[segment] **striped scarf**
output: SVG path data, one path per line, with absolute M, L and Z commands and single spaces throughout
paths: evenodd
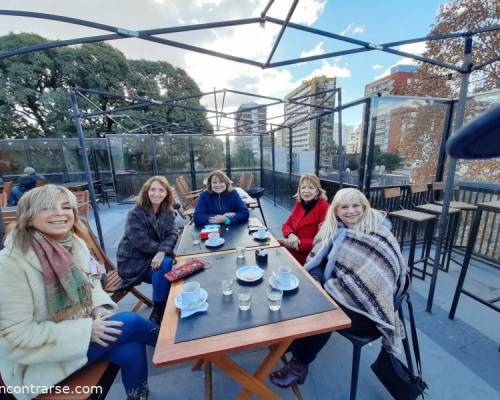
M 72 248 L 66 240 L 63 245 L 59 244 L 39 232 L 35 233 L 32 247 L 42 265 L 43 274 L 45 283 L 45 289 L 49 320 L 56 322 L 71 319 L 85 318 L 91 316 L 92 308 L 92 300 L 90 284 L 82 270 L 76 265 L 70 252 L 63 247 Z
M 402 293 L 405 283 L 406 264 L 399 249 L 399 245 L 389 229 L 380 224 L 376 230 L 369 234 L 349 229 L 340 229 L 333 238 L 322 247 L 318 242 L 313 250 L 314 255 L 304 266 L 309 270 L 320 265 L 324 258 L 328 257 L 325 269 L 325 288 L 336 301 L 355 312 L 363 315 L 375 322 L 377 327 L 383 336 L 383 346 L 392 353 L 398 353 L 401 348 L 401 340 L 405 335 L 394 304 L 394 298 Z

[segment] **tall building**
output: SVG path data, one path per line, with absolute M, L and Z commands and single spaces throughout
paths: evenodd
M 290 103 L 289 100 L 295 99 L 300 102 L 315 105 L 319 105 L 325 107 L 335 107 L 335 98 L 336 78 L 331 78 L 324 76 L 319 76 L 303 82 L 300 86 L 285 96 L 284 115 L 284 125 L 299 123 L 292 129 L 292 143 L 294 152 L 309 151 L 315 151 L 317 119 L 313 119 L 303 122 L 298 122 L 321 111 L 320 109 L 305 105 Z M 326 145 L 328 138 L 332 138 L 333 126 L 333 114 L 321 118 L 320 127 L 321 143 Z M 329 147 L 321 145 L 322 152 L 321 159 L 328 163 L 328 158 L 332 156 L 326 149 Z M 288 145 L 288 137 L 286 137 L 286 142 Z
M 235 134 L 246 135 L 253 135 L 255 136 L 248 141 L 236 141 L 236 146 L 237 148 L 242 145 L 250 142 L 252 150 L 260 154 L 260 148 L 259 135 L 266 133 L 267 107 L 255 108 L 260 106 L 255 102 L 249 102 L 241 104 L 235 114 Z
M 376 94 L 381 95 L 403 95 L 407 94 L 405 91 L 406 85 L 411 83 L 415 78 L 417 70 L 417 66 L 413 65 L 398 65 L 390 69 L 390 74 L 366 85 L 365 88 L 365 96 L 371 96 Z M 380 146 L 381 151 L 386 152 L 398 152 L 401 131 L 401 127 L 397 124 L 391 122 L 391 107 L 386 108 L 382 106 L 378 109 L 376 131 L 375 144 Z

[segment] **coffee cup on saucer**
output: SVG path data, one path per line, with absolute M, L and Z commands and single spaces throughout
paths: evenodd
M 267 235 L 266 228 L 264 226 L 260 226 L 257 231 L 256 234 L 257 237 L 261 238 L 265 238 Z
M 190 282 L 182 284 L 181 296 L 182 306 L 187 307 L 195 303 L 200 300 L 202 294 L 201 289 L 200 283 L 195 281 Z
M 217 245 L 220 241 L 220 233 L 218 232 L 213 232 L 209 234 L 208 237 L 207 243 L 210 245 Z
M 289 287 L 292 283 L 292 278 L 291 267 L 289 266 L 280 266 L 278 269 L 278 273 L 276 274 L 276 278 L 277 282 L 280 286 L 287 287 Z

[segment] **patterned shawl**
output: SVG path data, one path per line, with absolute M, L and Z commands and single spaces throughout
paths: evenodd
M 406 265 L 396 240 L 390 231 L 384 225 L 379 225 L 376 230 L 367 234 L 355 230 L 342 228 L 326 244 L 316 243 L 310 259 L 304 267 L 308 270 L 317 267 L 328 257 L 324 272 L 324 287 L 337 302 L 350 309 L 371 319 L 383 335 L 383 346 L 392 353 L 398 353 L 401 348 L 401 340 L 404 336 L 403 328 L 394 305 L 394 298 L 401 294 L 404 288 L 406 276 Z
M 60 244 L 38 232 L 34 236 L 33 244 L 32 246 L 42 265 L 43 274 L 45 282 L 45 286 L 47 305 L 50 320 L 57 322 L 65 320 L 82 318 L 90 316 L 92 311 L 92 303 L 91 286 L 84 273 L 75 263 L 71 254 Z

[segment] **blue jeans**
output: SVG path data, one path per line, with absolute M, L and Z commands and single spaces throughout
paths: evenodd
M 120 329 L 123 333 L 118 336 L 116 342 L 108 342 L 108 347 L 103 347 L 93 342 L 90 343 L 87 355 L 89 364 L 97 360 L 106 360 L 114 363 L 120 366 L 123 384 L 127 393 L 128 394 L 141 391 L 147 382 L 148 370 L 148 366 L 145 345 L 155 346 L 158 335 L 158 325 L 151 322 L 132 312 L 121 312 L 108 319 L 125 323 Z
M 156 270 L 149 269 L 142 281 L 153 285 L 153 302 L 164 302 L 167 300 L 170 289 L 171 284 L 169 280 L 164 275 L 172 269 L 172 261 L 171 257 L 165 256 L 164 260 L 158 269 Z

